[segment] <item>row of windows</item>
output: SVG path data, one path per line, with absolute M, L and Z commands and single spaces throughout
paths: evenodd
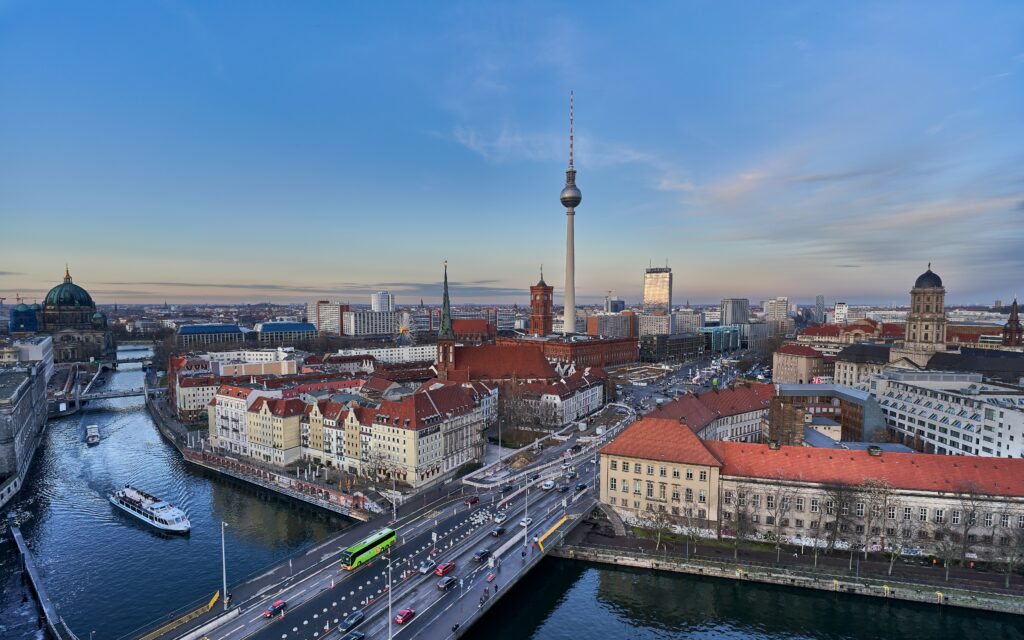
M 621 486 L 621 492 L 626 493 L 630 492 L 630 481 L 624 478 L 621 482 L 616 478 L 609 478 L 609 487 L 611 491 L 617 491 Z M 644 490 L 644 482 L 640 480 L 634 480 L 633 487 L 633 493 L 640 496 Z M 658 490 L 658 499 L 666 500 L 668 492 L 666 483 L 659 483 Z M 646 481 L 646 497 L 654 499 L 655 493 L 654 481 Z M 680 488 L 678 485 L 673 485 L 671 495 L 672 501 L 679 502 L 681 497 Z M 707 503 L 707 491 L 701 488 L 697 493 L 698 503 Z M 694 489 L 687 487 L 684 493 L 686 502 L 693 502 L 694 498 Z
M 661 464 L 657 469 L 659 477 L 668 477 L 668 468 Z M 643 473 L 644 466 L 640 463 L 633 463 L 633 472 L 639 474 Z M 652 464 L 646 464 L 646 474 L 653 476 L 655 473 L 655 466 Z M 694 479 L 694 470 L 687 468 L 685 471 L 685 476 L 688 481 Z M 614 459 L 610 461 L 610 470 L 615 471 L 619 470 L 619 462 Z M 706 469 L 698 471 L 699 480 L 706 481 L 708 473 Z M 680 478 L 680 468 L 672 467 L 671 472 L 673 478 Z M 627 461 L 622 461 L 621 466 L 623 471 L 630 471 L 630 463 Z

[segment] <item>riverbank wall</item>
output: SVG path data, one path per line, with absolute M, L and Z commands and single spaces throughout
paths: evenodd
M 724 562 L 634 551 L 617 548 L 605 548 L 589 545 L 562 544 L 548 552 L 553 556 L 568 559 L 642 569 L 690 574 L 721 579 L 756 582 L 839 593 L 944 606 L 950 606 L 1019 615 L 1024 615 L 1024 599 L 1017 595 L 952 588 L 935 587 L 935 585 L 873 579 L 804 571 L 739 562 Z

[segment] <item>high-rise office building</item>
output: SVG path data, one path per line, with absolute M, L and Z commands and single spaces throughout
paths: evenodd
M 764 301 L 763 306 L 766 321 L 783 321 L 789 317 L 789 305 L 787 297 L 777 297 L 775 299 Z
M 395 301 L 393 296 L 387 291 L 379 291 L 370 295 L 371 301 L 371 310 L 375 312 L 393 312 L 395 309 Z
M 644 280 L 643 304 L 644 312 L 650 315 L 667 315 L 671 312 L 672 300 L 672 273 L 669 267 L 651 268 L 646 269 Z
M 825 300 L 823 295 L 817 295 L 815 299 L 814 318 L 815 322 L 822 324 L 825 322 Z
M 720 306 L 720 325 L 724 326 L 729 325 L 745 324 L 749 322 L 749 299 L 730 299 L 722 299 Z
M 849 308 L 847 302 L 836 302 L 834 307 L 833 320 L 834 324 L 847 324 L 849 313 Z
M 617 313 L 625 310 L 625 301 L 620 299 L 617 297 L 611 297 L 610 295 L 605 297 L 604 311 L 607 313 Z
M 306 317 L 308 322 L 313 324 L 319 333 L 323 334 L 338 335 L 342 334 L 342 321 L 344 312 L 349 311 L 349 305 L 344 303 L 322 300 L 307 303 Z

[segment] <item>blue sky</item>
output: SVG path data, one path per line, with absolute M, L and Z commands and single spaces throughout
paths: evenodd
M 0 295 L 37 297 L 61 278 L 64 262 L 99 302 L 344 299 L 365 303 L 365 292 L 390 287 L 401 302 L 436 301 L 442 260 L 449 260 L 456 301 L 523 302 L 542 262 L 548 282 L 562 287 L 565 215 L 557 200 L 567 163 L 568 91 L 576 92 L 576 159 L 583 199 L 576 216 L 577 299 L 596 302 L 608 290 L 636 302 L 648 263 L 673 266 L 677 301 L 742 297 L 904 302 L 913 280 L 931 260 L 954 302 L 990 301 L 1018 294 L 1024 265 L 1024 3 L 719 3 L 645 3 L 641 12 L 620 3 L 464 3 L 28 2 L 0 0 Z

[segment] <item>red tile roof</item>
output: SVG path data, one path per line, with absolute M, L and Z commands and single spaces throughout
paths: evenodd
M 599 450 L 601 454 L 670 462 L 698 464 L 707 466 L 720 467 L 721 463 L 713 456 L 692 431 L 674 420 L 644 417 L 631 425 L 609 443 Z
M 453 331 L 457 336 L 462 335 L 479 335 L 483 336 L 496 334 L 496 327 L 488 323 L 486 319 L 452 319 L 452 325 Z
M 778 348 L 775 352 L 789 355 L 793 355 L 807 357 L 822 357 L 822 354 L 818 351 L 808 346 L 795 344 L 785 344 Z
M 859 485 L 870 479 L 883 481 L 895 488 L 912 490 L 954 492 L 970 490 L 984 495 L 1024 497 L 1024 459 L 1008 459 L 985 457 L 967 457 L 930 454 L 885 452 L 880 456 L 872 456 L 867 451 L 823 449 L 785 446 L 773 451 L 767 445 L 716 441 L 704 441 L 705 447 L 724 463 L 720 473 L 729 476 L 791 480 L 817 483 Z
M 903 337 L 905 334 L 905 325 L 901 323 L 883 323 L 882 326 L 881 337 Z
M 474 411 L 476 404 L 470 391 L 460 386 L 445 386 L 437 389 L 415 393 L 398 401 L 384 401 L 376 411 L 375 422 L 405 428 L 417 429 L 442 422 L 449 414 L 460 415 Z
M 807 327 L 800 333 L 803 335 L 818 337 L 837 337 L 841 334 L 841 329 L 838 325 L 832 324 L 828 324 L 824 325 Z
M 650 414 L 651 417 L 672 419 L 684 423 L 697 433 L 717 418 L 738 415 L 762 409 L 767 409 L 775 392 L 773 384 L 751 384 L 731 387 L 698 395 L 687 394 L 663 405 Z
M 263 406 L 267 405 L 273 416 L 285 418 L 301 415 L 305 412 L 306 407 L 306 403 L 297 398 L 285 399 L 277 399 L 262 397 L 258 397 L 249 408 L 248 411 L 257 413 L 261 411 Z
M 363 391 L 371 391 L 382 392 L 386 391 L 396 384 L 394 381 L 378 376 L 373 376 L 364 383 L 362 387 Z
M 484 345 L 455 347 L 455 368 L 462 376 L 448 376 L 453 379 L 475 380 L 542 379 L 553 379 L 558 377 L 552 365 L 548 362 L 539 346 L 524 344 L 514 345 Z

